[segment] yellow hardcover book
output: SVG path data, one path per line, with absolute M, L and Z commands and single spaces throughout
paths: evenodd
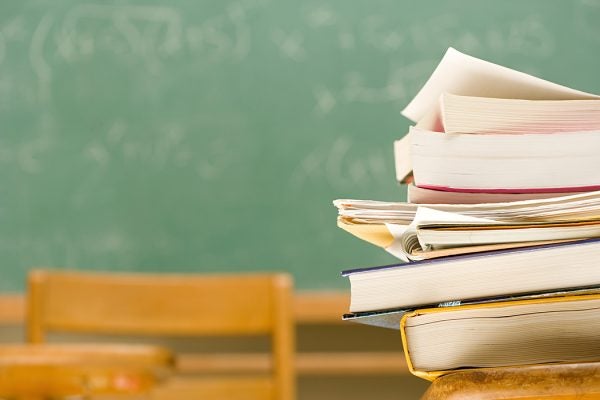
M 415 375 L 430 381 L 440 376 L 459 369 L 486 368 L 505 366 L 519 366 L 552 363 L 592 362 L 600 360 L 600 293 L 537 298 L 523 300 L 491 302 L 487 303 L 420 309 L 408 312 L 400 319 L 400 330 L 408 368 Z

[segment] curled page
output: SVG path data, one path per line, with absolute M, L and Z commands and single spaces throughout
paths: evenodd
M 495 225 L 501 223 L 487 218 L 482 218 L 442 211 L 426 207 L 418 207 L 414 219 L 410 225 L 406 226 L 386 223 L 386 226 L 392 235 L 393 239 L 392 243 L 385 248 L 389 253 L 407 262 L 424 259 L 427 257 L 421 253 L 430 249 L 427 243 L 423 242 L 419 236 L 419 227 L 429 225 L 443 224 L 460 226 L 466 224 Z
M 518 71 L 486 61 L 462 53 L 450 47 L 433 73 L 423 87 L 402 112 L 404 116 L 416 122 L 422 119 L 432 110 L 437 109 L 440 96 L 445 93 L 467 96 L 538 100 L 598 99 L 600 96 L 573 89 Z
M 600 99 L 600 96 L 573 89 L 518 71 L 464 54 L 450 47 L 435 70 L 419 92 L 401 113 L 416 124 L 418 128 L 434 131 L 443 131 L 440 104 L 440 99 L 443 93 L 449 93 L 457 95 L 496 98 L 502 98 L 532 100 L 559 100 Z M 396 144 L 395 150 L 396 170 L 397 180 L 402 183 L 409 183 L 412 169 L 410 153 L 407 149 L 411 141 L 410 132 L 402 139 L 403 145 Z

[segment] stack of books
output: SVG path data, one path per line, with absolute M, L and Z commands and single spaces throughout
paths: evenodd
M 416 123 L 403 138 L 394 143 L 397 180 L 408 185 L 408 202 L 393 202 L 343 199 L 333 202 L 338 209 L 338 226 L 359 238 L 381 247 L 403 261 L 399 264 L 343 271 L 351 284 L 350 310 L 345 319 L 377 326 L 400 329 L 410 371 L 429 380 L 455 369 L 595 361 L 600 361 L 600 137 L 600 96 L 571 89 L 449 49 L 428 81 L 402 113 Z

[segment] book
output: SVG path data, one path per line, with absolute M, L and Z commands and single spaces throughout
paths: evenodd
M 497 193 L 475 192 L 463 192 L 429 189 L 415 186 L 411 183 L 407 185 L 407 201 L 416 204 L 466 204 L 489 203 L 511 202 L 527 200 L 542 199 L 576 194 L 580 192 L 573 192 L 557 193 L 553 192 L 531 193 L 507 193 L 501 192 Z
M 449 47 L 437 67 L 422 88 L 402 112 L 404 116 L 416 122 L 427 116 L 432 110 L 436 110 L 439 99 L 442 93 L 452 93 L 458 95 L 484 97 L 535 100 L 564 100 L 595 99 L 599 96 L 564 86 L 506 67 L 468 55 Z
M 566 132 L 559 132 L 551 134 L 492 134 L 478 135 L 458 133 L 452 134 L 443 134 L 411 127 L 411 139 L 410 156 L 412 162 L 415 185 L 422 188 L 450 191 L 498 193 L 556 193 L 573 192 L 600 189 L 600 131 Z
M 338 209 L 338 226 L 356 237 L 382 248 L 404 261 L 414 261 L 461 254 L 531 246 L 599 236 L 600 202 L 600 191 L 558 197 L 502 203 L 462 204 L 432 204 L 420 205 L 403 202 L 389 202 L 342 199 L 333 202 Z
M 418 93 L 402 112 L 404 116 L 416 123 L 418 128 L 433 131 L 443 131 L 442 117 L 439 102 L 443 93 L 465 96 L 531 100 L 576 100 L 599 99 L 599 96 L 570 88 L 518 71 L 462 53 L 450 47 L 430 77 Z M 409 147 L 411 132 L 394 143 L 395 151 L 395 157 L 396 177 L 399 182 L 409 182 L 412 170 Z
M 600 220 L 595 219 L 576 221 L 550 222 L 503 222 L 480 218 L 471 217 L 420 207 L 412 223 L 408 226 L 388 224 L 376 231 L 374 226 L 355 225 L 339 222 L 339 226 L 358 237 L 384 248 L 390 253 L 405 261 L 421 260 L 454 255 L 555 243 L 595 237 L 600 237 Z
M 338 199 L 333 201 L 333 205 L 338 209 L 338 216 L 344 219 L 363 224 L 383 224 L 390 223 L 404 225 L 410 224 L 415 218 L 417 210 L 424 207 L 442 211 L 502 221 L 539 221 L 552 222 L 587 219 L 600 215 L 600 191 L 593 191 L 548 198 L 499 203 L 459 204 L 416 204 L 405 202 L 395 202 L 355 199 Z
M 529 365 L 548 363 L 568 363 L 597 361 L 600 357 L 600 342 L 597 335 L 600 330 L 600 294 L 572 295 L 562 297 L 550 297 L 525 300 L 421 309 L 405 313 L 399 324 L 409 370 L 415 375 L 430 380 L 458 369 Z
M 443 132 L 448 133 L 498 134 L 553 134 L 559 132 L 576 132 L 600 130 L 600 99 L 586 100 L 538 100 L 504 99 L 467 96 L 463 96 L 447 93 L 443 93 L 440 99 L 440 110 L 442 118 Z
M 338 220 L 338 226 L 357 237 L 361 239 L 384 249 L 401 260 L 408 262 L 451 256 L 498 250 L 519 248 L 573 241 L 576 239 L 563 239 L 531 240 L 524 242 L 505 241 L 497 243 L 471 244 L 465 246 L 449 247 L 441 247 L 435 248 L 431 246 L 425 249 L 419 241 L 419 236 L 417 232 L 408 232 L 400 226 L 395 226 L 391 224 L 381 225 L 359 225 L 349 224 Z
M 418 240 L 420 249 L 438 249 L 508 243 L 525 243 L 535 241 L 552 241 L 600 237 L 600 220 L 591 220 L 554 223 L 504 223 L 488 220 L 468 222 L 459 219 L 452 221 L 444 221 L 420 222 L 414 231 L 408 231 L 405 241 L 411 241 L 413 236 Z
M 600 239 L 583 240 L 504 250 L 500 250 L 439 258 L 403 264 L 396 264 L 378 267 L 354 269 L 345 271 L 341 274 L 349 279 L 351 288 L 350 312 L 354 313 L 415 307 L 451 301 L 479 299 L 492 297 L 561 290 L 567 288 L 576 288 L 600 285 L 600 273 L 596 262 L 600 257 Z

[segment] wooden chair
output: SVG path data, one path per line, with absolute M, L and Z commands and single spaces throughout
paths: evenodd
M 47 332 L 60 332 L 184 336 L 243 336 L 266 335 L 271 336 L 271 372 L 265 376 L 237 377 L 220 377 L 216 379 L 178 380 L 165 385 L 154 393 L 155 399 L 218 398 L 270 399 L 291 400 L 295 397 L 295 377 L 293 364 L 294 338 L 292 311 L 292 279 L 284 274 L 192 275 L 94 273 L 85 272 L 38 270 L 29 274 L 27 330 L 28 340 L 33 343 L 45 342 Z
M 600 399 L 600 362 L 596 363 L 564 364 L 555 364 L 518 367 L 490 368 L 459 371 L 440 377 L 434 381 L 420 400 L 488 400 L 497 399 L 532 400 L 536 399 L 547 400 L 581 400 Z

